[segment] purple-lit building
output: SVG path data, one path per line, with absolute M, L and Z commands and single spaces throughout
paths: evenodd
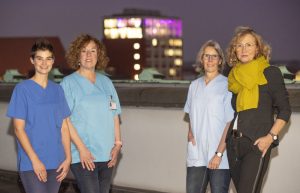
M 145 68 L 151 67 L 155 68 L 169 79 L 181 79 L 182 75 L 183 53 L 182 26 L 182 22 L 180 18 L 162 16 L 158 11 L 154 11 L 130 9 L 125 9 L 123 13 L 110 16 L 104 18 L 104 22 L 103 41 L 107 48 L 108 55 L 110 60 L 107 72 L 113 76 L 113 78 L 124 79 L 138 79 L 138 74 Z

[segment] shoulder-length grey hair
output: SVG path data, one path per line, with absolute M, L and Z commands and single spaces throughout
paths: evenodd
M 220 44 L 216 41 L 212 40 L 209 40 L 203 44 L 197 54 L 196 59 L 196 64 L 200 65 L 202 71 L 204 72 L 203 59 L 204 51 L 207 47 L 211 47 L 215 49 L 219 56 L 219 61 L 220 59 L 221 63 L 218 67 L 218 71 L 221 73 L 222 72 L 226 62 L 223 51 L 221 48 Z

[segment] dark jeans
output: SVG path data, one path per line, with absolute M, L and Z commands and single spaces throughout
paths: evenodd
M 229 169 L 215 169 L 213 170 L 203 166 L 204 167 L 189 167 L 187 168 L 187 172 L 186 185 L 187 193 L 205 193 L 209 181 L 210 184 L 211 192 L 214 193 L 228 193 L 229 186 L 230 182 L 230 174 Z
M 56 178 L 58 174 L 56 171 L 57 170 L 47 170 L 47 182 L 41 182 L 33 171 L 20 171 L 19 174 L 24 188 L 26 192 L 27 193 L 58 193 L 60 185 L 60 182 L 57 182 Z
M 113 169 L 107 167 L 108 162 L 95 162 L 95 167 L 94 171 L 90 171 L 86 169 L 83 169 L 81 163 L 71 164 L 71 170 L 75 177 L 79 188 L 81 193 L 109 193 L 112 177 L 112 173 Z
M 257 146 L 253 145 L 254 142 L 248 138 L 244 136 L 240 138 L 233 138 L 232 136 L 228 139 L 227 143 L 227 152 L 231 175 L 235 186 L 238 193 L 260 193 L 261 188 L 264 176 L 266 172 L 270 158 L 271 146 L 263 158 L 262 157 L 262 153 Z

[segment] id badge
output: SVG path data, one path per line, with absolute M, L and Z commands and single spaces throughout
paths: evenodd
M 116 110 L 117 108 L 117 107 L 116 103 L 112 100 L 112 96 L 110 96 L 110 104 L 109 105 L 111 110 Z
M 116 110 L 117 108 L 117 106 L 115 102 L 111 101 L 110 102 L 110 109 L 112 110 Z

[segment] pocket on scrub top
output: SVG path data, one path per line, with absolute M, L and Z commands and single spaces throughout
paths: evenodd
M 193 145 L 192 142 L 188 142 L 188 148 L 187 155 L 187 159 L 191 160 L 195 160 L 198 159 L 198 152 L 197 145 Z

